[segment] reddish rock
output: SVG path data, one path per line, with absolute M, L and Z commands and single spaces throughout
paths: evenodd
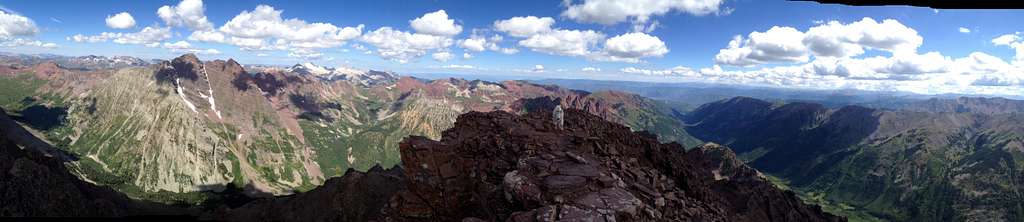
M 553 124 L 550 113 L 540 111 L 519 116 L 501 111 L 485 113 L 473 112 L 460 116 L 454 128 L 444 132 L 440 142 L 420 137 L 409 137 L 400 145 L 408 189 L 399 191 L 382 212 L 384 221 L 456 221 L 460 220 L 517 221 L 806 221 L 840 221 L 844 219 L 824 213 L 819 207 L 804 204 L 791 192 L 779 190 L 752 169 L 742 164 L 729 149 L 713 144 L 706 144 L 688 151 L 676 143 L 660 144 L 652 134 L 634 133 L 630 129 L 577 109 L 567 109 L 565 117 L 565 128 L 560 130 Z

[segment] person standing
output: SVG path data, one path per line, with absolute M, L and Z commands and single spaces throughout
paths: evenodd
M 556 105 L 556 106 L 553 111 L 553 118 L 554 122 L 558 129 L 563 129 L 564 125 L 564 112 L 561 106 L 562 105 Z

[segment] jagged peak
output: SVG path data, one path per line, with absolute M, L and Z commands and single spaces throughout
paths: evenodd
M 172 63 L 191 63 L 196 64 L 201 63 L 200 59 L 193 53 L 189 53 L 179 56 L 172 60 Z

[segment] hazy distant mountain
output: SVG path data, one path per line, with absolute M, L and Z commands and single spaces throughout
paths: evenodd
M 591 91 L 612 90 L 628 92 L 655 99 L 688 104 L 692 108 L 707 103 L 739 96 L 755 98 L 768 101 L 793 102 L 810 102 L 822 104 L 828 107 L 836 108 L 848 105 L 859 105 L 867 107 L 895 109 L 905 107 L 916 107 L 915 103 L 932 99 L 955 99 L 966 95 L 923 95 L 904 92 L 887 92 L 852 90 L 828 90 L 794 89 L 717 84 L 701 83 L 662 83 L 619 81 L 589 80 L 557 79 L 546 79 L 544 80 L 530 80 L 535 83 L 554 84 L 569 88 Z
M 4 54 L 0 56 L 0 60 L 6 64 L 33 65 L 48 62 L 53 62 L 63 68 L 70 69 L 85 70 L 116 69 L 135 66 L 143 66 L 151 64 L 152 61 L 148 61 L 130 56 L 118 56 L 110 57 L 93 55 L 72 57 L 73 56 L 45 55 Z
M 901 221 L 1019 221 L 1024 219 L 1024 186 L 1024 136 L 1024 113 L 1019 112 L 1020 101 L 1000 99 L 964 98 L 952 100 L 930 100 L 906 106 L 901 110 L 880 110 L 856 106 L 829 108 L 815 103 L 772 103 L 745 97 L 738 97 L 704 105 L 687 114 L 688 132 L 700 139 L 730 146 L 740 157 L 759 170 L 780 177 L 793 187 L 805 193 L 810 200 L 833 206 L 833 212 L 845 212 L 846 216 L 863 217 L 871 216 Z

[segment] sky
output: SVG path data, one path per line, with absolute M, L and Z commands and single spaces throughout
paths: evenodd
M 767 0 L 589 0 L 445 1 L 382 0 L 374 1 L 103 1 L 94 1 L 14 1 L 0 3 L 0 51 L 31 54 L 130 56 L 151 59 L 169 59 L 185 53 L 196 53 L 203 60 L 232 58 L 244 64 L 287 65 L 306 62 L 327 66 L 394 71 L 400 73 L 444 73 L 486 77 L 501 76 L 668 82 L 700 82 L 792 88 L 897 91 L 927 94 L 947 93 L 1021 96 L 1024 92 L 1024 24 L 1024 10 L 946 10 L 901 6 L 852 6 Z

